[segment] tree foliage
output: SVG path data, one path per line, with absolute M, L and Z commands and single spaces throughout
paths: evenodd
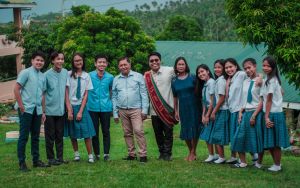
M 155 49 L 154 40 L 146 35 L 141 29 L 140 25 L 134 18 L 127 16 L 122 12 L 111 8 L 104 14 L 95 11 L 86 6 L 80 6 L 75 8 L 73 6 L 73 15 L 67 17 L 52 25 L 45 31 L 41 28 L 34 28 L 24 33 L 24 41 L 22 45 L 25 49 L 24 57 L 28 59 L 28 58 L 33 50 L 40 49 L 46 52 L 54 51 L 53 49 L 64 52 L 65 56 L 65 66 L 70 69 L 71 65 L 71 61 L 73 53 L 80 52 L 86 56 L 86 67 L 88 72 L 94 69 L 94 57 L 98 54 L 103 54 L 108 57 L 110 64 L 107 70 L 114 74 L 118 74 L 117 63 L 117 59 L 123 56 L 128 56 L 132 61 L 132 68 L 137 71 L 142 72 L 148 69 L 147 60 L 147 54 Z
M 199 41 L 203 40 L 202 33 L 202 29 L 200 25 L 197 21 L 196 19 L 187 17 L 185 16 L 177 15 L 170 18 L 165 28 L 162 33 L 159 34 L 157 38 L 159 40 L 173 40 L 194 41 Z
M 142 27 L 146 33 L 154 37 L 158 37 L 163 29 L 164 29 L 169 19 L 174 16 L 179 15 L 185 16 L 189 18 L 194 19 L 199 23 L 202 29 L 203 40 L 208 41 L 237 41 L 237 36 L 234 31 L 233 27 L 234 27 L 233 23 L 229 16 L 225 15 L 225 0 L 177 0 L 175 1 L 166 1 L 164 4 L 153 1 L 147 6 L 146 5 L 136 6 L 135 11 L 127 11 L 127 14 L 132 16 L 136 18 L 140 21 Z
M 238 34 L 246 44 L 248 42 L 251 44 L 256 45 L 264 42 L 268 47 L 268 53 L 276 57 L 277 58 L 279 67 L 286 76 L 290 83 L 294 83 L 299 90 L 300 86 L 300 21 L 300 5 L 299 0 L 267 0 L 263 1 L 259 0 L 228 0 L 226 5 L 228 13 L 233 20 L 236 26 Z
M 48 66 L 50 62 L 49 55 L 53 50 L 54 52 L 54 45 L 52 40 L 51 39 L 51 35 L 55 35 L 55 31 L 53 31 L 52 26 L 47 24 L 48 23 L 33 23 L 27 28 L 23 28 L 22 31 L 22 39 L 19 44 L 21 46 L 24 48 L 23 61 L 23 65 L 24 63 L 26 68 L 27 67 L 31 66 L 31 54 L 39 50 L 40 51 L 44 52 L 47 56 L 46 57 L 44 69 L 46 69 Z

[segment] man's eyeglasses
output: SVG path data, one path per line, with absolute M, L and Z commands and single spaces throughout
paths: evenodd
M 150 63 L 156 62 L 159 62 L 161 60 L 157 59 L 152 59 L 151 58 Z

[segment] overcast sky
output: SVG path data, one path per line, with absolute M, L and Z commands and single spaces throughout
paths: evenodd
M 64 5 L 64 7 L 65 11 L 69 11 L 72 5 L 79 5 L 86 4 L 92 7 L 96 10 L 99 11 L 104 12 L 111 7 L 114 7 L 118 9 L 125 10 L 125 9 L 129 10 L 133 10 L 135 7 L 135 5 L 141 5 L 145 3 L 151 4 L 152 0 L 65 0 Z M 39 14 L 37 15 L 45 14 L 49 12 L 61 12 L 62 8 L 62 0 L 34 0 L 37 4 L 37 6 L 31 10 L 23 11 L 22 10 L 23 19 L 25 19 L 29 16 L 33 14 Z M 0 9 L 0 23 L 4 23 L 8 22 L 13 21 L 13 15 L 12 17 L 13 12 L 12 9 Z M 167 1 L 168 0 L 154 0 L 159 3 L 163 3 Z

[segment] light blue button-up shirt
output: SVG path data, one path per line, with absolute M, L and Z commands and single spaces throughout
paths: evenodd
M 37 70 L 32 66 L 22 71 L 21 71 L 18 77 L 16 82 L 20 84 L 22 86 L 21 93 L 21 97 L 23 104 L 26 113 L 33 114 L 34 109 L 36 108 L 36 111 L 38 115 L 42 115 L 42 99 L 43 93 L 45 90 L 45 77 L 43 73 Z M 17 109 L 18 108 L 18 104 L 16 102 L 15 108 Z
M 114 76 L 107 72 L 104 72 L 102 79 L 98 76 L 97 71 L 93 71 L 89 73 L 92 81 L 93 87 L 95 89 L 89 90 L 88 97 L 88 101 L 87 105 L 89 111 L 100 112 L 112 112 L 112 103 L 110 93 L 110 89 L 111 91 L 112 87 Z
M 46 81 L 45 102 L 46 107 L 45 110 L 46 115 L 53 116 L 63 116 L 65 112 L 65 94 L 66 86 L 68 75 L 68 71 L 65 69 L 63 69 L 59 72 L 55 71 L 53 68 L 48 70 L 45 74 Z
M 121 74 L 115 77 L 113 83 L 112 92 L 113 112 L 114 118 L 118 118 L 118 109 L 142 109 L 142 114 L 147 114 L 149 105 L 148 95 L 147 92 L 144 79 L 142 74 L 132 71 L 130 71 L 127 77 L 126 77 Z

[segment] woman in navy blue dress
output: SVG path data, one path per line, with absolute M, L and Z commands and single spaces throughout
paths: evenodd
M 180 138 L 185 141 L 189 149 L 189 153 L 185 160 L 190 161 L 196 160 L 196 149 L 200 132 L 200 114 L 199 110 L 197 106 L 197 101 L 195 93 L 195 76 L 190 74 L 190 69 L 184 57 L 178 57 L 175 62 L 174 69 L 177 76 L 172 82 L 172 91 L 174 96 L 174 100 L 175 118 L 179 121 L 181 125 Z

